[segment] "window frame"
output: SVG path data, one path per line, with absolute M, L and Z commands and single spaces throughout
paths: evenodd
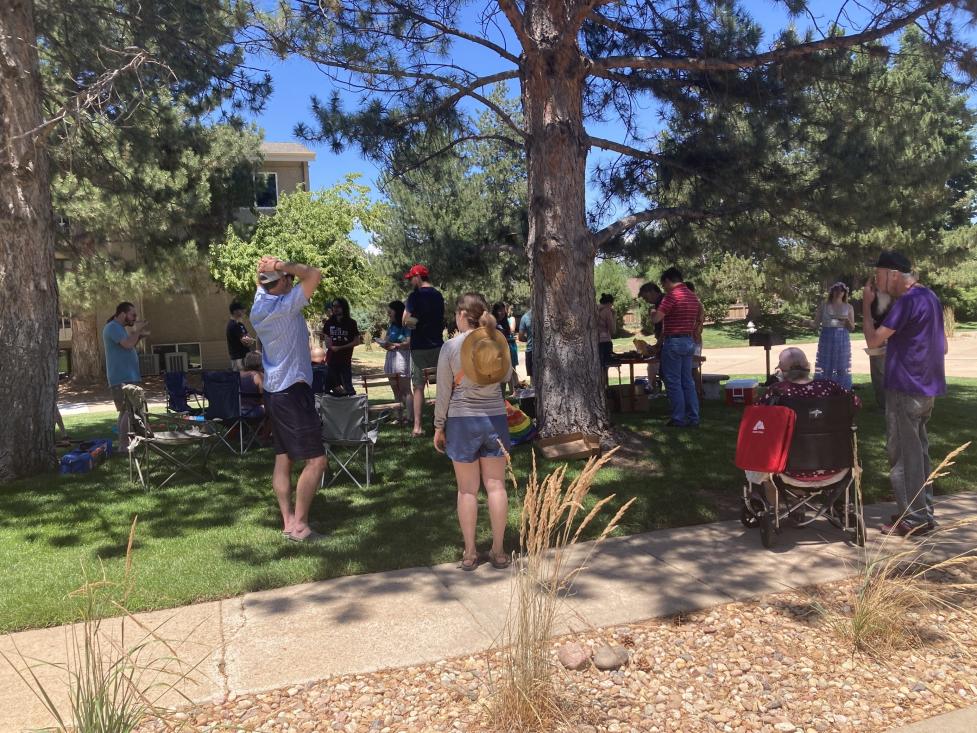
M 280 197 L 280 191 L 277 172 L 267 171 L 258 171 L 253 175 L 254 191 L 254 205 L 257 210 L 262 211 L 273 211 L 277 209 L 277 205 Z M 259 188 L 257 184 L 257 179 L 259 176 L 268 177 L 273 177 L 275 191 L 274 198 L 275 202 L 274 206 L 265 206 L 259 205 L 257 197 Z
M 165 343 L 153 343 L 151 346 L 151 352 L 159 357 L 162 364 L 165 364 L 165 355 L 168 353 L 182 352 L 187 354 L 188 369 L 202 369 L 202 342 L 167 342 Z M 199 362 L 195 365 L 191 362 L 192 354 L 180 347 L 195 346 L 197 350 L 196 361 Z M 162 348 L 172 349 L 165 351 L 157 351 Z

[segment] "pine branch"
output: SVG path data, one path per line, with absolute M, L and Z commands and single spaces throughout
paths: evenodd
M 595 251 L 615 237 L 641 223 L 671 219 L 700 220 L 728 216 L 731 212 L 726 209 L 712 211 L 682 207 L 656 207 L 628 215 L 619 219 L 595 233 L 594 238 Z
M 595 147 L 616 152 L 632 158 L 656 162 L 666 162 L 665 156 L 648 151 L 644 151 L 624 144 L 592 136 L 588 136 L 588 142 L 591 147 Z
M 524 19 L 523 15 L 516 6 L 514 0 L 498 0 L 499 6 L 503 11 L 524 50 L 524 51 L 537 50 L 537 43 L 524 29 Z
M 513 147 L 518 150 L 524 150 L 524 145 L 518 141 L 503 135 L 487 134 L 470 134 L 455 139 L 440 148 L 409 164 L 401 167 L 392 167 L 392 177 L 401 177 L 410 172 L 418 169 L 461 144 L 472 141 L 483 141 L 494 140 Z
M 395 68 L 388 64 L 363 62 L 359 63 L 318 53 L 311 49 L 298 48 L 291 40 L 281 35 L 276 35 L 270 28 L 264 28 L 265 35 L 279 48 L 289 48 L 292 52 L 301 54 L 320 67 L 336 81 L 342 83 L 331 71 L 346 71 L 369 77 L 383 77 L 395 80 L 431 81 L 455 90 L 456 94 L 451 97 L 456 101 L 464 96 L 476 100 L 495 113 L 502 122 L 521 138 L 526 138 L 526 133 L 501 106 L 475 90 L 482 87 L 518 77 L 519 70 L 511 70 L 476 78 L 466 83 L 461 82 L 447 75 L 407 69 Z M 451 68 L 451 64 L 423 64 L 421 68 L 435 66 L 439 68 Z M 410 88 L 404 85 L 388 93 L 402 93 L 409 92 Z M 453 67 L 465 72 L 460 67 Z
M 405 5 L 390 1 L 391 5 L 399 9 L 404 15 L 412 18 L 423 24 L 427 25 L 443 34 L 450 35 L 482 46 L 491 50 L 503 58 L 514 64 L 519 64 L 519 58 L 501 46 L 492 42 L 485 38 L 479 37 L 422 15 L 412 10 Z
M 708 58 L 629 56 L 610 57 L 592 60 L 595 75 L 607 78 L 613 78 L 607 74 L 615 69 L 648 70 L 660 69 L 715 72 L 720 71 L 736 71 L 785 62 L 824 51 L 844 49 L 881 39 L 912 24 L 921 17 L 946 5 L 946 0 L 929 0 L 914 11 L 882 26 L 856 34 L 832 37 L 780 48 L 764 53 L 730 59 Z
M 172 75 L 172 71 L 165 65 L 156 60 L 145 50 L 127 47 L 122 53 L 131 55 L 128 62 L 118 67 L 109 70 L 100 75 L 96 80 L 65 101 L 51 116 L 36 127 L 17 136 L 12 139 L 32 138 L 35 143 L 43 141 L 57 125 L 69 118 L 79 118 L 83 112 L 103 107 L 110 97 L 116 81 L 121 77 L 129 73 L 134 73 L 138 76 L 139 69 L 147 64 L 153 64 L 166 70 Z
M 576 11 L 570 21 L 567 32 L 576 32 L 596 9 L 604 5 L 617 3 L 620 0 L 585 0 Z

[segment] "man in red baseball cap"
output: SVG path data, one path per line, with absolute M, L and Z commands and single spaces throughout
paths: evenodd
M 405 279 L 409 280 L 414 290 L 407 298 L 403 322 L 410 330 L 411 379 L 413 388 L 413 401 L 414 423 L 412 435 L 416 437 L 423 435 L 422 416 L 424 401 L 424 370 L 437 367 L 438 359 L 443 342 L 444 320 L 444 300 L 442 294 L 430 283 L 428 267 L 416 263 L 405 275 Z
M 417 277 L 422 279 L 422 281 L 429 281 L 429 272 L 428 268 L 421 264 L 415 264 L 404 276 L 406 280 L 412 280 L 412 285 L 416 288 L 420 286 L 413 282 L 413 278 Z

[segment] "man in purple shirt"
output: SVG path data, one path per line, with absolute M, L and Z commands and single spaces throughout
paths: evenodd
M 868 348 L 886 345 L 884 384 L 885 389 L 886 439 L 891 481 L 898 511 L 891 522 L 882 526 L 882 533 L 904 536 L 929 532 L 934 526 L 930 459 L 928 453 L 927 423 L 931 415 L 935 398 L 946 393 L 944 359 L 948 346 L 944 330 L 942 306 L 935 294 L 918 282 L 908 258 L 896 251 L 883 251 L 876 264 L 875 289 L 868 283 L 863 292 L 863 329 Z M 893 297 L 893 304 L 878 328 L 874 324 L 871 308 L 876 296 L 876 289 Z

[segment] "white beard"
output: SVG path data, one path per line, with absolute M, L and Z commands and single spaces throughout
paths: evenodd
M 874 319 L 882 319 L 891 307 L 894 297 L 884 291 L 876 291 L 876 297 L 871 306 L 871 311 Z

